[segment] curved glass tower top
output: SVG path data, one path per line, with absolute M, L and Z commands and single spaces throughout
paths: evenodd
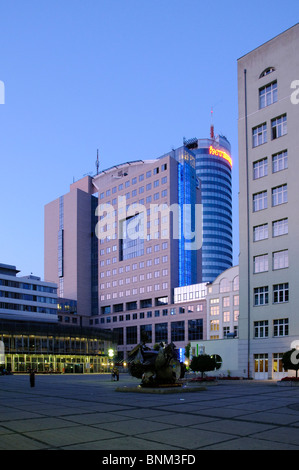
M 232 266 L 233 257 L 232 228 L 232 171 L 231 148 L 230 144 L 226 138 L 222 136 L 218 136 L 214 139 L 193 139 L 188 141 L 184 141 L 184 146 L 191 150 L 194 154 L 196 158 L 196 173 L 201 182 L 201 191 L 203 210 L 203 233 L 202 256 L 202 282 L 213 282 L 220 273 Z

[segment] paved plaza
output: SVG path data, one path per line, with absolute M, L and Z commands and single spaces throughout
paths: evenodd
M 262 382 L 248 381 L 219 381 L 217 385 L 209 385 L 206 390 L 183 393 L 166 393 L 160 394 L 116 391 L 117 387 L 136 388 L 140 381 L 122 373 L 119 382 L 112 382 L 109 375 L 37 375 L 34 389 L 30 387 L 28 375 L 0 376 L 1 409 L 0 414 L 0 450 L 118 450 L 146 451 L 245 450 L 299 450 L 299 386 L 279 386 L 273 381 Z

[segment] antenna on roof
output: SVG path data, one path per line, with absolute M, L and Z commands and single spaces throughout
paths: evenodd
M 210 135 L 211 139 L 215 140 L 214 139 L 214 131 L 213 116 L 213 106 L 211 109 L 211 120 L 210 131 Z
M 96 168 L 96 175 L 100 174 L 99 173 L 99 157 L 98 150 L 97 148 L 97 153 Z

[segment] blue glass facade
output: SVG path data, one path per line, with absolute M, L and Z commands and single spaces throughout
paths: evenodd
M 192 149 L 196 158 L 196 173 L 201 182 L 201 190 L 203 209 L 203 234 L 202 257 L 202 282 L 213 282 L 220 273 L 232 266 L 233 262 L 232 219 L 232 169 L 231 164 L 221 153 L 225 151 L 226 157 L 230 156 L 231 150 L 230 145 L 226 138 L 219 136 L 217 140 L 205 139 L 201 139 L 197 141 L 197 148 Z M 211 153 L 211 148 L 221 150 L 219 155 Z
M 196 249 L 190 249 L 190 243 L 194 242 L 194 233 L 196 229 L 196 218 L 195 207 L 198 202 L 196 192 L 198 187 L 196 173 L 195 154 L 185 147 L 181 147 L 173 151 L 171 156 L 178 162 L 178 204 L 180 208 L 179 230 L 178 251 L 178 286 L 183 286 L 197 283 L 200 270 L 198 263 L 198 254 Z

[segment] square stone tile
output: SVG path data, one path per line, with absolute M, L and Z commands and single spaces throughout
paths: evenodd
M 49 446 L 53 446 L 57 448 L 60 448 L 64 446 L 101 440 L 105 440 L 114 437 L 118 437 L 121 435 L 116 433 L 101 429 L 97 429 L 93 427 L 85 426 L 73 426 L 68 428 L 45 430 L 41 431 L 27 432 L 25 434 L 26 436 L 39 441 Z
M 136 435 L 145 433 L 149 433 L 149 432 L 154 434 L 158 431 L 165 429 L 173 428 L 172 424 L 164 423 L 160 423 L 147 420 L 139 419 L 129 419 L 129 420 L 117 422 L 109 423 L 103 423 L 95 426 L 100 428 L 104 430 L 107 430 L 120 433 L 125 434 L 129 436 L 132 435 Z

